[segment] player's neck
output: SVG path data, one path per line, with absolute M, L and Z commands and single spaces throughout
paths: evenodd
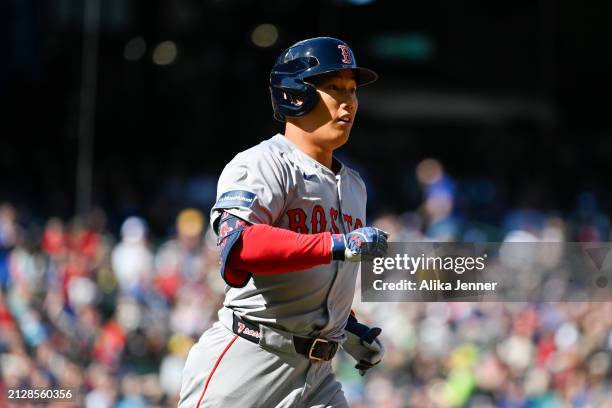
M 323 165 L 333 171 L 332 165 L 333 161 L 333 150 L 328 149 L 313 142 L 312 137 L 310 134 L 295 126 L 287 126 L 285 130 L 285 136 L 294 144 L 307 155 Z

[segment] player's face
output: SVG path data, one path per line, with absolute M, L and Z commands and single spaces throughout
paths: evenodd
M 319 102 L 313 110 L 307 115 L 313 126 L 314 131 L 312 133 L 317 142 L 332 150 L 341 146 L 347 142 L 353 124 L 357 113 L 358 103 L 356 92 L 357 87 L 353 72 L 350 70 L 344 70 L 330 76 L 326 76 L 320 79 L 315 82 L 320 98 Z

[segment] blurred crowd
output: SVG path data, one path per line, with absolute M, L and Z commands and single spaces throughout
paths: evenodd
M 86 219 L 49 218 L 44 226 L 26 228 L 17 208 L 8 203 L 0 204 L 0 394 L 5 395 L 8 388 L 74 389 L 77 406 L 134 408 L 176 406 L 181 382 L 181 372 L 189 349 L 212 323 L 223 300 L 224 283 L 218 274 L 217 246 L 202 209 L 186 208 L 177 214 L 173 235 L 153 242 L 145 219 L 135 216 L 123 220 L 118 235 L 109 232 L 103 210 L 94 209 Z M 383 363 L 361 377 L 348 355 L 341 353 L 333 361 L 351 407 L 612 407 L 612 303 L 599 302 L 545 303 L 362 303 L 357 291 L 354 306 L 360 321 L 383 328 L 382 338 L 387 350 Z M 495 227 L 468 222 L 457 210 L 462 199 L 456 183 L 448 177 L 440 163 L 430 158 L 418 164 L 416 176 L 424 198 L 420 207 L 402 214 L 379 214 L 371 223 L 391 232 L 391 240 L 497 240 L 519 236 L 536 240 L 569 241 L 609 241 L 610 223 L 592 196 L 584 195 L 578 201 L 576 212 L 570 218 L 524 209 L 509 212 L 506 221 Z
M 50 388 L 77 389 L 82 400 L 76 405 L 91 407 L 115 407 L 176 406 L 184 360 L 191 345 L 212 322 L 222 301 L 223 283 L 216 272 L 218 263 L 215 244 L 207 244 L 205 237 L 205 216 L 197 209 L 187 209 L 178 214 L 176 235 L 154 248 L 150 241 L 146 222 L 138 217 L 128 217 L 122 225 L 119 238 L 115 239 L 106 229 L 104 214 L 97 209 L 86 221 L 74 220 L 68 223 L 56 218 L 49 219 L 37 238 L 21 228 L 14 208 L 6 203 L 0 210 L 0 363 L 4 388 Z

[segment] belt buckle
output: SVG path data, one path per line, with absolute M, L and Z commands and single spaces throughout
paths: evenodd
M 313 342 L 309 350 L 308 357 L 310 360 L 317 361 L 323 361 L 324 359 L 320 357 L 313 356 L 312 354 L 316 345 L 318 342 L 325 343 L 329 343 L 329 341 L 325 339 L 320 338 L 316 338 Z

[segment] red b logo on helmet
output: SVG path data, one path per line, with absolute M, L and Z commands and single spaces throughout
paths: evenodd
M 341 51 L 342 55 L 342 62 L 345 64 L 351 64 L 352 62 L 351 52 L 350 52 L 349 48 L 345 45 L 340 44 L 338 47 Z

